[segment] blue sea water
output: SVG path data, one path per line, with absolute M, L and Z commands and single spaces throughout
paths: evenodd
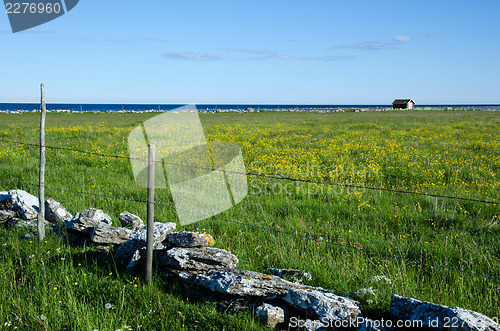
M 196 108 L 201 112 L 222 111 L 242 111 L 247 109 L 251 109 L 255 111 L 264 110 L 303 111 L 328 111 L 351 110 L 355 109 L 366 110 L 389 109 L 393 107 L 389 104 L 387 105 L 284 105 L 248 104 L 224 104 L 220 105 L 212 104 L 196 104 Z M 47 103 L 46 107 L 48 111 L 96 111 L 101 112 L 134 111 L 138 112 L 151 111 L 170 111 L 183 106 L 182 104 L 63 104 Z M 429 108 L 446 109 L 489 110 L 500 111 L 500 105 L 417 105 L 416 109 L 424 109 Z M 0 111 L 38 111 L 40 108 L 40 103 L 0 103 Z

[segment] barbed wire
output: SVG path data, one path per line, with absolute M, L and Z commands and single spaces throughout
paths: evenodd
M 264 178 L 314 184 L 321 185 L 333 186 L 366 190 L 382 191 L 387 192 L 403 194 L 407 194 L 430 197 L 474 202 L 498 205 L 500 202 L 478 199 L 437 194 L 430 193 L 416 192 L 405 190 L 376 187 L 347 183 L 320 182 L 309 179 L 303 179 L 276 175 L 272 175 L 260 173 L 244 173 L 222 169 L 215 169 L 193 165 L 190 165 L 171 163 L 160 160 L 155 162 L 174 166 L 187 167 L 217 172 L 217 171 L 245 176 L 260 177 Z M 115 155 L 84 151 L 67 147 L 44 146 L 49 149 L 64 150 L 87 154 L 104 157 L 133 160 L 138 160 L 144 162 L 148 161 L 145 159 L 132 158 L 128 156 Z M 7 142 L 21 145 L 25 145 L 39 148 L 40 144 L 27 143 L 2 139 L 0 139 L 0 142 Z
M 398 259 L 408 262 L 412 262 L 416 264 L 440 268 L 446 269 L 463 273 L 492 279 L 500 281 L 500 277 L 491 276 L 441 264 L 428 262 L 423 261 L 404 256 L 386 253 L 354 246 L 344 244 L 336 242 L 327 241 L 323 239 L 317 239 L 307 235 L 304 235 L 263 226 L 225 219 L 220 217 L 190 210 L 174 207 L 176 206 L 155 202 L 154 205 L 170 208 L 177 211 L 181 211 L 203 216 L 206 218 L 211 218 L 225 222 L 243 226 L 272 232 L 280 234 L 288 235 L 314 242 L 355 250 L 369 254 Z M 116 199 L 129 202 L 143 203 L 147 203 L 147 200 L 128 199 L 120 197 L 99 194 L 88 192 L 43 186 L 47 189 L 63 192 L 68 192 L 78 194 L 82 194 L 99 197 Z M 13 182 L 37 187 L 40 185 L 38 184 L 22 181 L 0 178 L 1 181 Z

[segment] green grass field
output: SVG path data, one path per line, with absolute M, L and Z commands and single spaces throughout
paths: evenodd
M 333 289 L 339 295 L 371 286 L 377 295 L 361 301 L 363 311 L 374 318 L 387 317 L 391 294 L 397 294 L 446 305 L 471 309 L 492 317 L 500 317 L 500 281 L 431 265 L 436 264 L 500 278 L 500 206 L 493 204 L 331 185 L 341 183 L 500 202 L 500 114 L 496 112 L 419 111 L 413 112 L 317 113 L 237 113 L 199 114 L 208 141 L 231 141 L 241 146 L 247 172 L 309 180 L 322 184 L 249 176 L 249 194 L 239 205 L 217 216 L 223 219 L 311 237 L 320 242 L 211 218 L 179 229 L 201 229 L 213 235 L 217 247 L 229 250 L 239 257 L 239 268 L 262 271 L 269 267 L 305 269 L 313 274 L 311 285 Z M 187 298 L 176 289 L 177 285 L 157 279 L 151 287 L 144 286 L 139 275 L 124 275 L 111 259 L 102 257 L 93 247 L 69 248 L 58 235 L 49 233 L 46 244 L 22 239 L 28 230 L 1 228 L 0 326 L 53 330 L 80 329 L 114 330 L 128 326 L 134 329 L 178 330 L 185 329 L 242 330 L 264 328 L 252 318 L 252 311 L 235 314 L 217 312 L 215 303 L 206 303 Z M 47 149 L 46 196 L 58 200 L 72 213 L 91 207 L 103 209 L 118 224 L 117 215 L 125 210 L 146 218 L 146 204 L 71 192 L 78 191 L 133 200 L 146 200 L 146 189 L 136 186 L 129 160 L 58 149 Z M 45 145 L 127 157 L 127 136 L 133 128 L 156 114 L 60 114 L 48 113 Z M 38 148 L 0 141 L 0 191 L 19 188 L 36 195 L 38 187 L 4 180 L 38 183 Z M 0 114 L 0 139 L 38 144 L 39 114 Z M 156 206 L 155 221 L 177 221 L 174 208 Z M 172 206 L 173 202 L 166 189 L 156 189 L 156 202 Z M 421 264 L 361 251 L 356 248 L 403 256 L 429 264 Z M 372 276 L 385 275 L 391 282 L 374 282 Z

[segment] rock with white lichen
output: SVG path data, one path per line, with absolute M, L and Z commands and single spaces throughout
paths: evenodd
M 153 241 L 156 243 L 160 243 L 166 239 L 167 235 L 171 233 L 176 227 L 175 223 L 168 222 L 166 223 L 154 222 L 153 233 Z M 147 225 L 142 225 L 133 229 L 130 235 L 130 238 L 146 243 L 147 229 Z
M 211 235 L 204 233 L 185 231 L 180 232 L 173 232 L 168 235 L 166 239 L 172 246 L 177 247 L 205 247 L 214 246 L 215 243 Z
M 115 259 L 119 260 L 126 261 L 132 266 L 137 265 L 142 256 L 139 251 L 146 247 L 147 225 L 142 225 L 129 232 L 129 240 L 126 241 L 118 247 L 114 254 Z M 163 223 L 155 222 L 153 230 L 153 249 L 164 249 L 165 247 L 162 243 L 165 239 L 176 227 L 176 223 Z
M 212 270 L 199 274 L 194 277 L 194 284 L 201 286 L 216 292 L 235 295 L 259 297 L 266 297 L 276 295 L 283 295 L 289 290 L 298 286 L 297 284 L 284 280 L 279 277 L 246 270 L 236 269 L 223 269 L 219 270 Z
M 89 208 L 77 213 L 68 221 L 64 221 L 64 226 L 69 229 L 76 231 L 83 232 L 90 234 L 97 225 L 104 225 L 111 226 L 112 222 L 111 217 L 99 209 Z
M 263 305 L 257 307 L 255 311 L 255 316 L 263 322 L 266 326 L 271 327 L 275 327 L 278 323 L 283 323 L 285 319 L 284 312 L 283 308 L 273 306 L 265 302 Z
M 284 301 L 292 308 L 305 313 L 313 318 L 323 321 L 355 321 L 361 312 L 357 302 L 351 299 L 335 295 L 335 294 L 312 289 L 291 288 L 284 298 Z
M 238 261 L 237 257 L 233 254 L 225 250 L 211 247 L 201 248 L 196 248 L 190 247 L 186 248 L 182 247 L 175 247 L 169 250 L 160 250 L 156 252 L 156 259 L 158 266 L 163 267 L 180 270 L 193 270 L 202 271 L 214 269 L 231 268 L 235 268 Z
M 103 244 L 122 244 L 130 239 L 130 235 L 132 231 L 130 229 L 120 228 L 111 227 L 107 225 L 103 225 L 99 224 L 93 228 L 91 233 L 90 238 L 94 243 Z
M 58 202 L 51 198 L 49 198 L 45 201 L 44 205 L 45 211 L 45 219 L 50 222 L 52 223 L 56 223 L 57 224 L 71 219 L 72 215 Z
M 393 295 L 391 300 L 390 309 L 391 316 L 396 319 L 411 321 L 421 321 L 424 328 L 431 328 L 455 331 L 462 330 L 485 331 L 500 331 L 500 325 L 490 318 L 477 312 L 457 307 L 450 307 L 419 300 Z

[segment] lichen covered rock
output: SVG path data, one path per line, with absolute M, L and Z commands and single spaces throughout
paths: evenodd
M 256 308 L 255 313 L 256 317 L 260 319 L 266 326 L 274 328 L 278 323 L 283 323 L 285 319 L 284 312 L 283 308 L 273 306 L 265 302 L 264 304 Z
M 197 275 L 194 279 L 195 284 L 209 289 L 213 291 L 221 293 L 245 296 L 265 297 L 269 296 L 286 294 L 289 289 L 297 287 L 297 284 L 284 280 L 278 277 L 250 271 L 238 269 L 222 269 L 220 270 L 211 270 Z
M 485 331 L 500 331 L 500 325 L 490 318 L 477 312 L 457 307 L 451 307 L 399 296 L 393 295 L 391 301 L 390 308 L 391 316 L 395 319 L 417 321 L 422 321 L 422 327 L 427 328 L 444 329 L 452 331 L 464 330 Z
M 111 227 L 107 225 L 103 225 L 99 224 L 93 228 L 90 239 L 95 243 L 104 244 L 122 244 L 130 239 L 131 230 L 123 228 L 117 228 Z
M 90 208 L 77 213 L 68 221 L 64 222 L 65 228 L 69 229 L 90 234 L 97 225 L 104 225 L 111 226 L 112 222 L 111 217 L 99 209 Z
M 167 251 L 161 250 L 156 252 L 156 257 L 158 266 L 181 270 L 195 270 L 202 271 L 214 269 L 231 268 L 235 268 L 238 261 L 236 256 L 225 250 L 211 247 L 203 248 L 193 248 L 175 247 Z
M 44 202 L 45 214 L 45 219 L 50 222 L 58 224 L 71 219 L 72 215 L 58 202 L 51 198 L 49 198 Z
M 185 231 L 181 232 L 175 232 L 171 233 L 167 236 L 166 240 L 176 247 L 207 247 L 214 246 L 215 243 L 211 235 L 204 233 Z
M 330 293 L 316 290 L 317 289 L 311 289 L 291 288 L 285 296 L 284 300 L 290 307 L 306 313 L 313 318 L 323 321 L 326 320 L 334 321 L 339 320 L 347 320 L 351 321 L 355 320 L 361 312 L 356 301 Z

